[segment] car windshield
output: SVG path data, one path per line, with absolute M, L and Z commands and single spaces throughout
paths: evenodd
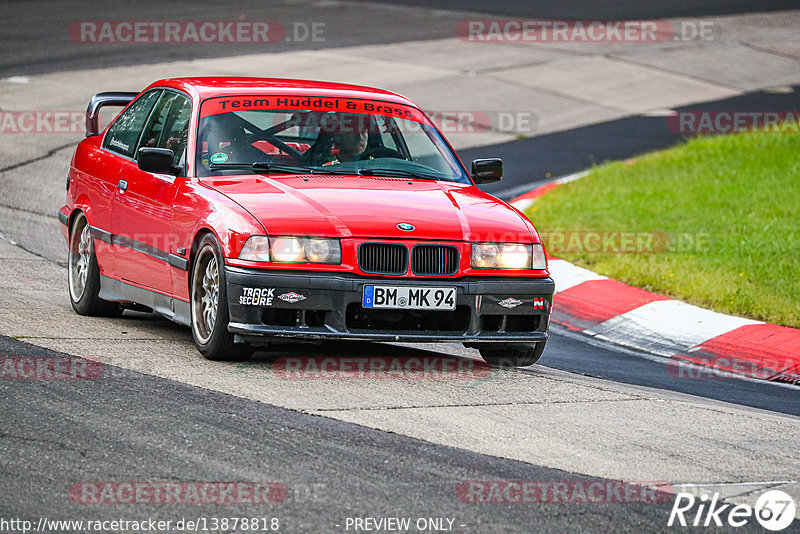
M 202 105 L 197 137 L 196 166 L 198 176 L 217 176 L 250 172 L 275 174 L 315 173 L 369 176 L 394 176 L 410 179 L 424 179 L 470 183 L 468 176 L 454 152 L 418 109 L 401 105 L 375 101 L 329 97 L 269 97 L 219 97 L 205 100 Z

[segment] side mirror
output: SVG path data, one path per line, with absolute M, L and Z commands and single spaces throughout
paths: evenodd
M 490 158 L 488 159 L 477 159 L 472 162 L 472 176 L 476 184 L 486 184 L 500 181 L 503 175 L 503 163 L 501 159 L 497 158 Z
M 169 149 L 143 147 L 138 150 L 138 168 L 146 172 L 161 174 L 177 175 L 180 169 L 173 165 L 174 157 L 173 151 Z

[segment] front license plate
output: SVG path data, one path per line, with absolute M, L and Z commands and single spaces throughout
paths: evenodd
M 363 295 L 363 308 L 372 308 L 414 309 L 433 310 L 454 310 L 456 306 L 456 288 L 417 287 L 399 286 L 387 286 L 365 285 Z

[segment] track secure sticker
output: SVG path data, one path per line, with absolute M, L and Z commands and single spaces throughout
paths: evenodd
M 227 161 L 229 156 L 225 153 L 220 152 L 212 155 L 210 158 L 211 163 L 223 163 Z
M 246 306 L 270 306 L 273 304 L 275 288 L 252 288 L 244 287 L 242 294 L 239 298 L 239 304 Z

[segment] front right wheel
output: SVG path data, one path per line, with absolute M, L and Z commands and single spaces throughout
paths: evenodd
M 531 344 L 520 343 L 514 344 L 498 344 L 488 343 L 479 347 L 479 351 L 482 357 L 486 362 L 495 367 L 524 367 L 532 365 L 539 360 L 545 348 L 546 342 L 538 342 Z
M 224 261 L 218 241 L 210 234 L 202 238 L 193 264 L 190 285 L 191 328 L 195 344 L 202 355 L 209 360 L 237 361 L 246 360 L 252 355 L 253 350 L 249 345 L 234 342 L 234 336 L 227 329 L 229 321 L 224 265 Z

